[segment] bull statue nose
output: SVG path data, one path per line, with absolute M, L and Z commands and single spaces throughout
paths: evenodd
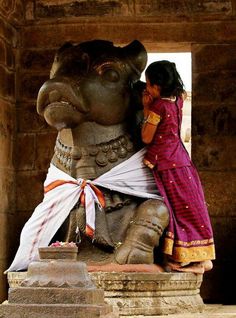
M 60 100 L 61 98 L 61 93 L 57 90 L 52 90 L 49 94 L 49 99 L 50 103 L 56 102 Z

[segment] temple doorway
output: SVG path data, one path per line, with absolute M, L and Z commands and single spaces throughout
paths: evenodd
M 169 52 L 156 53 L 148 53 L 148 59 L 147 66 L 155 61 L 164 60 L 168 60 L 175 63 L 178 71 L 182 79 L 185 86 L 185 89 L 187 93 L 187 97 L 184 103 L 183 114 L 183 119 L 182 123 L 181 136 L 185 146 L 191 157 L 191 114 L 192 104 L 191 100 L 192 96 L 192 61 L 191 52 L 173 52 L 169 53 Z M 144 71 L 141 78 L 142 81 L 145 81 L 145 74 L 144 76 L 145 71 Z

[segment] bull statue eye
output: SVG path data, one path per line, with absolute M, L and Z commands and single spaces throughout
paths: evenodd
M 108 69 L 104 70 L 104 71 L 102 75 L 104 79 L 111 82 L 115 82 L 119 81 L 120 77 L 119 73 L 116 70 L 112 69 Z

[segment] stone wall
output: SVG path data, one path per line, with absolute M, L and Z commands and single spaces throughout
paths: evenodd
M 18 32 L 16 27 L 22 20 L 23 16 L 22 4 L 17 1 L 0 1 L 0 239 L 1 243 L 0 254 L 0 299 L 4 300 L 6 296 L 6 278 L 2 273 L 6 269 L 15 247 L 14 237 L 15 225 L 15 185 L 14 162 L 14 153 L 15 130 L 16 129 L 15 120 L 16 88 L 16 56 L 18 41 Z
M 217 259 L 215 263 L 214 271 L 207 275 L 203 288 L 209 299 L 219 291 L 221 296 L 225 301 L 235 303 L 235 297 L 229 289 L 230 285 L 236 282 L 236 276 L 234 270 L 236 263 L 235 251 L 236 233 L 236 202 L 235 198 L 236 184 L 236 164 L 235 160 L 236 146 L 236 124 L 235 126 L 236 114 L 236 44 L 199 44 L 193 46 L 192 53 L 193 51 L 193 107 L 192 111 L 193 121 L 193 130 L 192 157 L 200 172 L 205 189 L 206 197 L 214 231 L 216 244 Z
M 75 1 L 69 0 L 26 0 L 25 22 L 20 29 L 20 45 L 17 60 L 17 137 L 15 145 L 16 157 L 16 200 L 17 224 L 14 230 L 19 237 L 20 229 L 42 197 L 42 185 L 53 150 L 56 132 L 47 126 L 43 120 L 36 114 L 35 105 L 38 89 L 48 76 L 55 49 L 66 41 L 78 42 L 95 39 L 104 39 L 111 40 L 116 44 L 126 44 L 135 39 L 140 40 L 150 52 L 182 51 L 191 50 L 193 58 L 193 111 L 192 125 L 193 129 L 192 148 L 192 157 L 199 170 L 205 190 L 216 238 L 217 256 L 214 270 L 205 276 L 202 292 L 203 298 L 213 301 L 226 301 L 232 299 L 229 288 L 233 278 L 231 269 L 236 265 L 234 249 L 235 235 L 235 182 L 236 176 L 234 159 L 235 137 L 235 91 L 236 81 L 235 77 L 236 9 L 236 0 L 158 0 L 98 0 L 94 1 L 82 0 Z M 14 100 L 9 103 L 13 109 Z M 13 144 L 8 137 L 8 143 Z

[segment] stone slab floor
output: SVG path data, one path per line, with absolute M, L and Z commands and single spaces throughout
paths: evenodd
M 130 317 L 124 316 L 120 316 L 120 318 L 236 318 L 236 305 L 220 305 L 215 304 L 217 305 L 205 305 L 204 312 L 202 313 L 195 313 L 189 314 L 185 313 L 179 314 L 174 314 L 162 316 L 128 316 Z
M 189 313 L 173 314 L 169 315 L 153 316 L 145 316 L 141 315 L 137 316 L 125 316 L 121 315 L 120 318 L 236 318 L 236 305 L 223 305 L 217 304 L 215 305 L 205 305 L 204 312 L 202 313 Z

